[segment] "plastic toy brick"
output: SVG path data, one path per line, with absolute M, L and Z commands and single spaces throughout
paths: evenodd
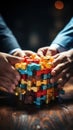
M 24 57 L 24 61 L 20 63 L 15 64 L 15 67 L 20 74 L 21 76 L 21 78 L 19 82 L 18 86 L 16 86 L 15 95 L 19 97 L 20 100 L 27 104 L 29 104 L 33 103 L 37 105 L 42 105 L 44 103 L 48 104 L 53 100 L 54 100 L 59 97 L 60 94 L 64 94 L 64 90 L 57 88 L 57 83 L 50 83 L 50 80 L 52 76 L 51 75 L 51 71 L 53 67 L 53 63 L 52 63 L 54 59 L 53 58 L 52 56 L 40 57 L 42 58 L 37 57 L 37 55 L 32 55 L 29 57 Z M 30 99 L 31 97 L 31 101 Z
M 39 91 L 35 93 L 35 97 L 39 97 L 43 96 L 47 94 L 47 90 L 39 90 Z
M 46 97 L 47 96 L 43 96 L 41 97 L 37 97 L 35 101 L 33 102 L 37 105 L 41 105 L 44 101 L 45 103 Z
M 36 76 L 39 76 L 43 74 L 47 74 L 51 72 L 51 69 L 46 69 L 48 68 L 36 71 Z
M 24 79 L 26 82 L 27 78 L 27 75 L 23 74 L 21 75 L 21 79 Z

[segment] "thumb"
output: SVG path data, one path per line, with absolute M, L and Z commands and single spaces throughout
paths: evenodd
M 15 56 L 24 57 L 25 55 L 24 51 L 23 50 L 20 50 L 16 51 L 14 54 L 13 52 L 13 56 Z
M 8 55 L 7 54 L 7 59 L 10 63 L 11 65 L 15 65 L 16 63 L 21 62 L 25 59 L 24 58 L 16 56 Z

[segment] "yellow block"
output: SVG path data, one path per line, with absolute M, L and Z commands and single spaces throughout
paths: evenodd
M 42 83 L 42 84 L 47 85 L 47 80 L 43 80 Z
M 36 86 L 38 86 L 36 87 L 41 86 L 41 81 L 36 81 Z
M 26 83 L 28 82 L 23 79 L 22 78 L 20 82 L 22 83 L 20 84 L 28 84 Z
M 27 63 L 21 63 L 21 69 L 26 69 L 27 65 Z

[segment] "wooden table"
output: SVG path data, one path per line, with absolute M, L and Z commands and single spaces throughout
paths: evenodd
M 6 94 L 6 97 L 1 96 L 0 99 L 0 130 L 73 130 L 73 79 L 71 79 L 64 87 L 66 93 L 63 97 L 63 98 L 62 102 L 55 101 L 54 104 L 52 101 L 50 105 L 45 105 L 39 108 L 34 105 L 24 105 L 20 102 L 18 102 L 16 98 L 14 96 L 10 96 L 9 94 L 8 98 Z

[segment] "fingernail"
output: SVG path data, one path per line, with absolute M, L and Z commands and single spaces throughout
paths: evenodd
M 63 79 L 61 78 L 59 78 L 57 82 L 59 84 L 63 83 Z
M 51 81 L 49 82 L 54 83 L 55 82 L 53 78 L 49 80 Z
M 53 69 L 51 72 L 51 75 L 55 76 L 56 74 L 56 73 Z

